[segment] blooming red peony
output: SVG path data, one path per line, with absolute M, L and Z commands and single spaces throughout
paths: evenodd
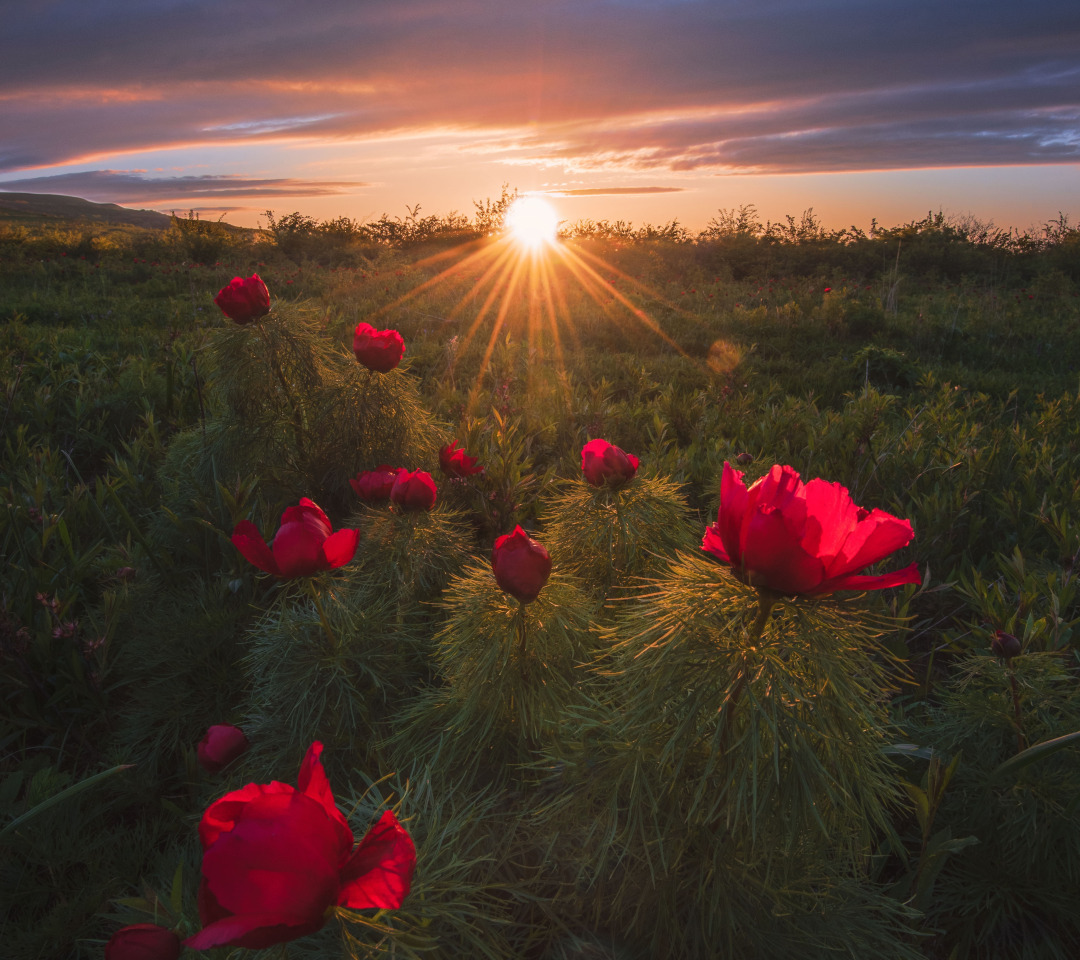
M 598 487 L 606 485 L 618 487 L 630 481 L 636 474 L 639 464 L 638 457 L 625 453 L 622 449 L 602 439 L 595 439 L 588 442 L 581 450 L 582 468 L 585 478 L 590 485 Z
M 430 474 L 422 470 L 410 471 L 403 469 L 398 472 L 390 493 L 390 501 L 406 511 L 427 511 L 434 507 L 437 497 L 437 488 Z
M 270 312 L 270 295 L 265 284 L 256 273 L 246 279 L 236 277 L 225 287 L 220 290 L 214 301 L 227 316 L 238 324 L 246 324 L 264 316 Z
M 492 555 L 492 568 L 499 587 L 523 603 L 533 602 L 549 578 L 552 564 L 547 550 L 543 545 L 529 537 L 519 524 L 511 534 L 501 536 L 495 540 Z
M 357 496 L 363 500 L 371 502 L 388 500 L 399 469 L 383 464 L 370 471 L 360 471 L 355 478 L 350 478 L 349 482 Z
M 705 531 L 702 548 L 733 568 L 736 577 L 749 584 L 768 588 L 782 594 L 827 594 L 837 590 L 869 590 L 922 582 L 916 564 L 882 576 L 859 576 L 858 572 L 908 544 L 914 535 L 910 523 L 878 509 L 869 511 L 854 504 L 846 487 L 817 478 L 804 485 L 793 467 L 776 465 L 748 489 L 742 481 L 743 474 L 724 463 L 718 520 Z
M 114 933 L 106 945 L 104 953 L 105 960 L 177 960 L 181 952 L 181 942 L 173 931 L 152 923 L 142 923 L 124 927 Z
M 466 454 L 463 448 L 458 448 L 456 439 L 450 444 L 441 448 L 439 454 L 441 471 L 449 477 L 463 478 L 483 472 L 484 468 L 477 465 L 477 458 Z
M 209 773 L 216 773 L 248 750 L 249 743 L 245 735 L 238 727 L 227 724 L 217 724 L 209 727 L 197 748 L 197 754 L 200 765 Z
M 257 567 L 280 578 L 309 576 L 321 571 L 338 568 L 351 561 L 355 553 L 359 537 L 359 530 L 343 529 L 333 532 L 330 522 L 322 510 L 309 498 L 302 498 L 298 506 L 290 507 L 283 513 L 279 529 L 273 540 L 272 546 L 268 546 L 253 523 L 246 520 L 237 523 L 231 541 L 245 557 Z
M 387 372 L 397 367 L 405 351 L 404 340 L 398 331 L 392 329 L 378 330 L 370 324 L 362 322 L 355 327 L 353 347 L 356 358 L 364 367 L 377 372 Z
M 183 943 L 198 951 L 226 945 L 263 948 L 295 939 L 322 928 L 330 907 L 398 909 L 409 891 L 416 862 L 415 848 L 409 835 L 391 812 L 387 810 L 353 850 L 353 834 L 335 803 L 321 760 L 322 743 L 310 745 L 299 772 L 298 789 L 283 783 L 251 784 L 225 795 L 206 810 L 198 828 L 203 849 L 202 872 L 198 901 L 203 930 Z

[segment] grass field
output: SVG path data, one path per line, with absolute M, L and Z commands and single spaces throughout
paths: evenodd
M 153 921 L 188 937 L 200 930 L 198 820 L 210 802 L 246 783 L 293 782 L 307 746 L 318 739 L 335 797 L 358 838 L 389 807 L 413 835 L 419 863 L 401 909 L 349 911 L 267 956 L 1070 958 L 1080 952 L 1080 806 L 1077 561 L 1080 541 L 1080 233 L 1061 219 L 1038 236 L 1008 235 L 934 216 L 900 228 L 825 232 L 811 216 L 762 226 L 750 208 L 724 213 L 694 237 L 676 225 L 573 224 L 555 249 L 530 254 L 494 232 L 509 197 L 462 217 L 319 222 L 291 213 L 258 234 L 181 216 L 164 229 L 22 211 L 0 220 L 2 463 L 0 665 L 0 882 L 5 957 L 92 957 L 121 925 Z M 755 481 L 777 464 L 845 486 L 857 504 L 910 520 L 915 538 L 873 568 L 879 574 L 917 563 L 922 585 L 766 600 L 700 549 L 706 527 L 716 521 L 725 462 Z M 267 540 L 302 496 L 361 537 L 352 562 L 308 578 L 263 575 L 229 541 L 238 523 L 250 519 Z M 519 605 L 491 576 L 492 544 L 519 524 L 549 549 L 553 572 L 535 601 Z M 381 464 L 430 472 L 439 490 L 434 510 L 414 512 L 359 500 L 349 480 Z M 242 327 L 225 318 L 212 299 L 234 277 L 259 273 L 271 292 L 270 316 Z M 585 483 L 581 447 L 598 437 L 641 459 L 636 476 L 620 489 Z M 353 357 L 353 329 L 361 322 L 400 331 L 406 351 L 397 369 L 372 374 Z M 199 767 L 195 744 L 217 723 L 241 726 L 252 748 L 218 774 Z M 454 440 L 485 469 L 467 478 L 441 473 L 439 451 Z

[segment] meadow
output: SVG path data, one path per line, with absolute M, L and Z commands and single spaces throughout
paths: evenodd
M 510 195 L 460 215 L 318 222 L 298 214 L 270 217 L 267 231 L 244 231 L 188 214 L 166 230 L 45 218 L 0 221 L 2 437 L 0 537 L 0 893 L 5 957 L 96 957 L 120 927 L 149 922 L 190 939 L 216 915 L 200 894 L 200 818 L 212 802 L 245 784 L 294 783 L 309 746 L 318 740 L 332 793 L 357 838 L 390 809 L 415 843 L 416 870 L 403 904 L 352 907 L 331 897 L 322 929 L 264 944 L 267 956 L 619 958 L 1070 958 L 1080 953 L 1080 709 L 1077 566 L 1080 551 L 1080 232 L 1063 217 L 1023 236 L 936 215 L 892 229 L 825 231 L 811 214 L 763 225 L 752 207 L 720 212 L 704 231 L 603 222 L 569 224 L 556 247 L 530 252 L 498 232 Z M 880 575 L 916 564 L 920 584 L 818 593 L 752 585 L 700 545 L 720 508 L 725 463 L 753 482 L 779 465 L 844 486 L 856 504 L 910 521 L 915 537 L 873 567 Z M 360 531 L 349 562 L 288 577 L 265 574 L 235 545 L 247 522 L 267 541 L 302 497 L 320 506 L 335 529 Z M 548 549 L 552 569 L 534 598 L 514 597 L 492 573 L 493 547 L 519 526 Z M 434 505 L 360 498 L 352 480 L 384 466 L 429 472 L 438 491 Z M 213 302 L 221 288 L 255 273 L 269 288 L 270 314 L 235 324 Z M 402 363 L 382 373 L 357 362 L 353 331 L 361 323 L 401 333 Z M 599 487 L 583 476 L 582 447 L 602 438 L 641 462 Z M 212 773 L 196 748 L 210 725 L 236 725 L 249 748 Z M 249 946 L 218 946 L 216 956 L 248 956 Z M 476 461 L 446 458 L 451 443 Z

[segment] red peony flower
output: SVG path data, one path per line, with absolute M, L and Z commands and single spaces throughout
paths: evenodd
M 387 372 L 397 367 L 405 351 L 403 338 L 398 331 L 390 329 L 378 330 L 370 324 L 362 322 L 355 327 L 353 349 L 357 360 L 371 371 Z
M 359 537 L 359 530 L 343 529 L 333 532 L 330 522 L 322 510 L 309 498 L 302 498 L 298 506 L 287 508 L 282 516 L 281 524 L 270 548 L 252 522 L 243 519 L 235 528 L 231 541 L 249 561 L 259 568 L 280 578 L 289 578 L 312 575 L 321 571 L 338 568 L 351 561 L 355 553 Z
M 742 481 L 743 473 L 724 463 L 718 520 L 705 531 L 702 548 L 733 567 L 734 575 L 749 584 L 768 588 L 782 594 L 827 594 L 837 590 L 869 590 L 922 582 L 916 563 L 899 571 L 879 576 L 860 576 L 856 573 L 909 543 L 914 535 L 910 523 L 877 509 L 870 511 L 856 505 L 845 487 L 817 478 L 804 485 L 793 467 L 776 465 L 748 489 Z
M 250 744 L 243 732 L 236 726 L 225 724 L 211 725 L 197 747 L 197 754 L 200 765 L 209 773 L 216 773 L 248 750 Z
M 181 942 L 173 931 L 152 923 L 142 923 L 124 927 L 114 933 L 106 945 L 104 953 L 105 960 L 177 960 L 181 952 Z
M 416 862 L 414 843 L 392 812 L 386 810 L 353 850 L 353 834 L 336 805 L 320 758 L 322 743 L 310 745 L 299 772 L 298 789 L 284 783 L 250 784 L 221 798 L 205 811 L 198 828 L 203 849 L 202 874 L 198 900 L 203 930 L 183 943 L 199 951 L 226 945 L 263 948 L 295 939 L 322 928 L 327 911 L 335 905 L 353 909 L 398 909 L 409 891 Z
M 621 486 L 633 479 L 639 466 L 639 459 L 602 439 L 595 439 L 588 442 L 581 450 L 582 468 L 585 478 L 590 485 L 598 487 L 606 485 L 617 487 Z
M 355 478 L 350 478 L 349 482 L 357 496 L 366 501 L 376 502 L 388 499 L 399 469 L 383 464 L 370 471 L 360 471 Z
M 430 474 L 422 470 L 410 471 L 401 468 L 397 475 L 390 493 L 391 502 L 408 511 L 432 510 L 437 498 L 437 488 Z
M 484 468 L 477 465 L 477 458 L 466 454 L 463 448 L 458 449 L 456 440 L 450 444 L 441 448 L 439 454 L 441 471 L 449 477 L 463 478 L 483 472 Z
M 236 277 L 225 287 L 220 290 L 214 301 L 227 316 L 238 324 L 243 325 L 264 316 L 270 312 L 270 295 L 265 284 L 256 273 L 246 279 Z
M 529 537 L 519 524 L 511 534 L 501 536 L 495 540 L 492 555 L 492 569 L 499 587 L 523 603 L 533 602 L 549 578 L 552 564 L 548 552 L 543 545 Z

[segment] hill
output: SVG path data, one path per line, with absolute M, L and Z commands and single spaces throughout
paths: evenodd
M 109 203 L 98 203 L 75 197 L 59 195 L 10 192 L 0 192 L 0 221 L 28 224 L 56 220 L 105 223 L 111 225 L 126 225 L 155 230 L 166 230 L 171 224 L 170 216 L 153 211 L 132 209 Z

